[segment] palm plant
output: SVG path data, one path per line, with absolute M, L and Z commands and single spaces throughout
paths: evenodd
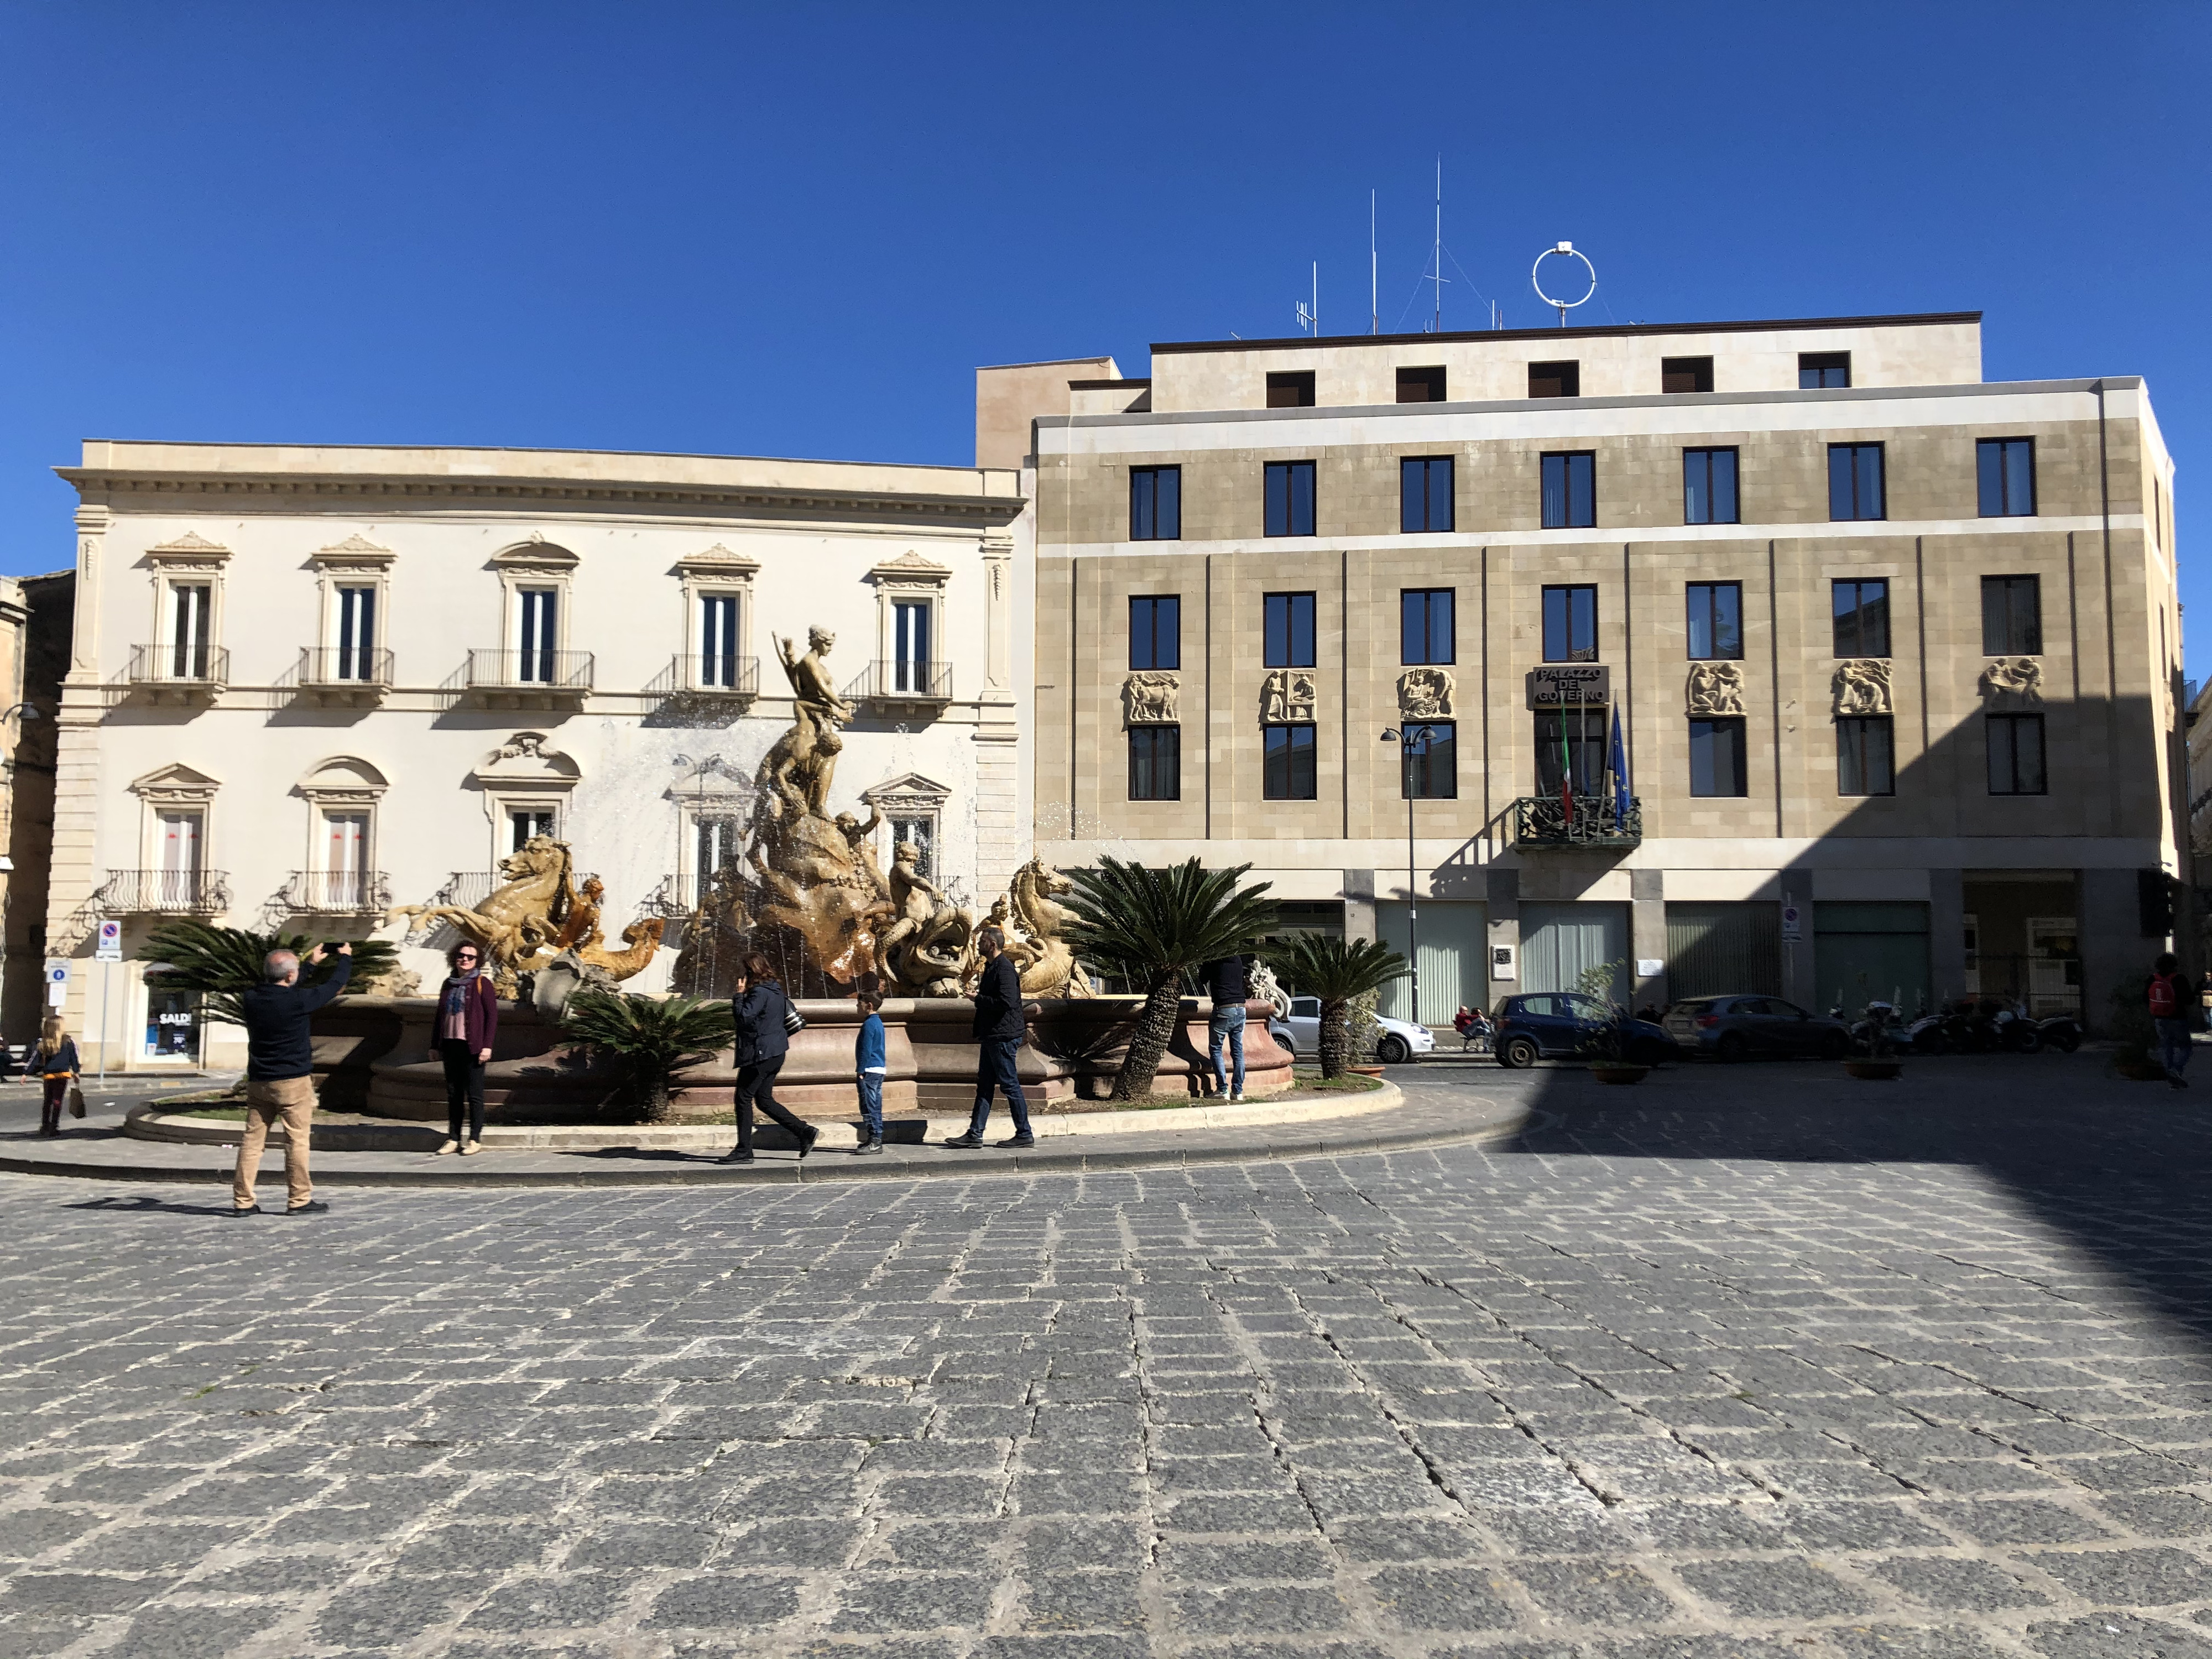
M 161 988 L 199 994 L 207 1018 L 233 1024 L 244 1023 L 239 994 L 265 981 L 264 959 L 272 951 L 289 950 L 301 957 L 301 984 L 320 985 L 336 971 L 335 955 L 313 965 L 307 959 L 313 945 L 306 934 L 259 933 L 190 919 L 176 919 L 155 926 L 137 956 L 141 961 L 161 965 Z M 394 946 L 386 940 L 352 940 L 352 984 L 364 983 L 388 971 L 397 963 Z
M 579 991 L 569 1001 L 562 1018 L 569 1035 L 611 1060 L 620 1078 L 616 1100 L 635 1114 L 635 1121 L 659 1124 L 668 1118 L 674 1073 L 710 1057 L 732 1039 L 731 1006 L 725 1000 L 696 1000 L 675 995 L 664 999 L 615 992 Z
M 1239 885 L 1251 866 L 1209 872 L 1194 858 L 1182 865 L 1157 869 L 1106 857 L 1097 868 L 1066 871 L 1074 890 L 1065 901 L 1075 917 L 1065 935 L 1079 957 L 1092 965 L 1145 986 L 1144 1004 L 1112 1091 L 1112 1099 L 1127 1102 L 1147 1097 L 1176 1027 L 1187 975 L 1207 962 L 1247 952 L 1273 924 L 1273 904 L 1263 897 L 1270 884 Z
M 1301 933 L 1281 939 L 1267 952 L 1269 963 L 1289 989 L 1320 999 L 1321 1007 L 1319 1041 L 1322 1077 L 1332 1079 L 1342 1074 L 1350 1054 L 1348 1010 L 1354 1000 L 1370 995 L 1408 972 L 1405 957 L 1378 942 Z

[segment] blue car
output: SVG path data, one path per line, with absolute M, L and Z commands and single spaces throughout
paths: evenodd
M 1617 1022 L 1621 1031 L 1622 1059 L 1638 1065 L 1656 1065 L 1677 1057 L 1678 1049 L 1663 1028 L 1645 1021 L 1620 1018 L 1612 1006 L 1601 1000 L 1576 993 L 1520 994 L 1500 1000 L 1493 1014 L 1497 1028 L 1495 1051 L 1500 1066 L 1514 1069 L 1532 1066 L 1540 1058 L 1569 1059 L 1586 1057 L 1585 1046 L 1599 1030 Z

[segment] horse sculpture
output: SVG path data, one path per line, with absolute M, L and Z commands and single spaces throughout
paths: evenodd
M 1097 994 L 1087 975 L 1060 934 L 1074 913 L 1054 902 L 1057 896 L 1073 890 L 1073 882 L 1040 858 L 1033 858 L 1015 872 L 1006 894 L 1011 921 L 1018 933 L 1010 937 L 1006 950 L 1020 972 L 1021 989 L 1027 994 L 1088 997 Z
M 568 951 L 613 981 L 625 980 L 642 969 L 656 953 L 663 923 L 653 918 L 624 930 L 625 951 L 611 952 L 602 948 L 598 921 L 600 890 L 597 879 L 588 880 L 580 896 L 573 884 L 573 858 L 568 844 L 541 835 L 532 838 L 499 866 L 505 882 L 475 908 L 449 905 L 404 906 L 387 912 L 386 922 L 405 919 L 410 933 L 421 933 L 443 922 L 478 944 L 496 987 L 504 996 L 515 995 L 519 974 L 544 968 Z

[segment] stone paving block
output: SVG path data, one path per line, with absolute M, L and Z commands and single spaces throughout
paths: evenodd
M 1094 1571 L 1056 1574 L 1030 1578 L 1023 1597 L 1023 1629 L 1035 1632 L 1143 1630 L 1147 1619 L 1141 1600 L 1142 1578 L 1138 1573 Z
M 1597 1562 L 1516 1562 L 1507 1570 L 1545 1612 L 1565 1620 L 1599 1626 L 1662 1621 L 1676 1615 L 1680 1610 L 1646 1576 L 1625 1564 Z
M 1379 1609 L 1389 1621 L 1405 1630 L 1459 1632 L 1474 1630 L 1510 1628 L 1516 1621 L 1516 1613 L 1503 1592 L 1504 1576 L 1495 1569 L 1387 1566 L 1373 1575 L 1368 1585 Z
M 2008 1650 L 1995 1646 L 1987 1639 L 1970 1629 L 1884 1624 L 1866 1626 L 1832 1628 L 1823 1631 L 1821 1639 L 1849 1659 L 2007 1659 Z
M 2212 1598 L 2212 1567 L 2202 1559 L 2172 1547 L 2111 1548 L 2066 1553 L 2039 1551 L 2023 1554 L 2020 1559 L 2045 1572 L 2072 1592 L 2094 1604 L 2115 1607 L 2157 1606 Z
M 997 1581 L 992 1576 L 975 1574 L 940 1574 L 926 1577 L 865 1576 L 846 1582 L 840 1592 L 840 1605 L 830 1624 L 833 1630 L 895 1633 L 948 1628 L 979 1630 L 988 1613 Z
M 1860 1564 L 1860 1570 L 1893 1586 L 1911 1600 L 1939 1609 L 1978 1612 L 2050 1606 L 2051 1598 L 1987 1562 L 1934 1556 L 1894 1558 Z
M 1697 1594 L 1735 1615 L 1766 1619 L 1821 1617 L 1864 1613 L 1873 1605 L 1861 1591 L 1808 1562 L 1791 1560 L 1691 1562 L 1678 1567 L 1678 1576 Z
M 2031 1625 L 2025 1634 L 2027 1646 L 2047 1659 L 2212 1659 L 2212 1637 L 2170 1622 L 2122 1613 L 2108 1613 L 2064 1620 L 2051 1620 Z
M 1169 1600 L 1170 1625 L 1183 1635 L 1245 1635 L 1255 1632 L 1291 1632 L 1321 1635 L 1344 1628 L 1349 1611 L 1333 1587 L 1320 1585 L 1190 1588 L 1171 1592 Z

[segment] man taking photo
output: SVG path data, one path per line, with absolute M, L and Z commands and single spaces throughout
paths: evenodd
M 313 1200 L 309 1171 L 309 1142 L 314 1103 L 310 1034 L 311 1015 L 342 993 L 350 975 L 352 945 L 340 945 L 336 971 L 323 983 L 308 989 L 299 985 L 301 961 L 292 951 L 270 951 L 264 961 L 265 981 L 240 994 L 249 1045 L 246 1085 L 246 1119 L 234 1180 L 234 1215 L 260 1213 L 254 1193 L 259 1163 L 272 1122 L 282 1120 L 286 1132 L 287 1215 L 326 1212 L 328 1204 Z M 319 944 L 307 960 L 311 966 L 324 961 L 326 952 Z

